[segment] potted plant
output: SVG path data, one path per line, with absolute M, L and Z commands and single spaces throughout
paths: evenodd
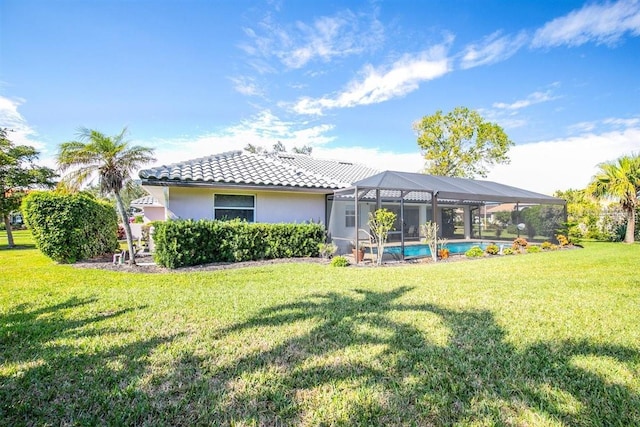
M 352 242 L 351 241 L 352 253 L 356 262 L 362 262 L 364 258 L 365 250 L 365 245 L 362 243 L 359 244 L 358 247 Z

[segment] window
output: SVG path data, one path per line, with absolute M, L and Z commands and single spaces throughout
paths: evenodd
M 350 227 L 355 227 L 356 219 L 355 212 L 355 208 L 347 207 L 345 209 L 345 227 L 349 228 Z
M 255 222 L 255 196 L 248 195 L 247 195 L 214 194 L 214 218 L 220 220 L 229 220 L 238 218 L 250 222 Z

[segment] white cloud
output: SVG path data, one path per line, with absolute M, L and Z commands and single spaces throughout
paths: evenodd
M 245 34 L 250 38 L 250 43 L 244 43 L 239 46 L 246 54 L 267 58 L 276 57 L 282 64 L 291 69 L 299 69 L 311 62 L 317 60 L 327 62 L 336 57 L 346 57 L 377 49 L 384 38 L 384 32 L 382 24 L 377 20 L 375 13 L 368 15 L 358 14 L 345 10 L 333 16 L 322 16 L 309 24 L 299 21 L 292 25 L 284 28 L 273 20 L 271 14 L 257 25 L 257 29 L 245 28 Z
M 554 19 L 536 31 L 531 46 L 536 47 L 552 47 L 564 45 L 571 46 L 578 46 L 590 42 L 598 44 L 614 45 L 627 33 L 634 35 L 640 35 L 640 2 L 636 0 L 621 0 L 615 3 L 589 4 L 562 17 Z
M 12 99 L 0 96 L 0 126 L 9 130 L 8 137 L 15 145 L 28 145 L 33 147 L 42 153 L 46 148 L 45 144 L 38 140 L 38 133 L 29 125 L 27 121 L 17 109 L 26 101 L 23 99 Z
M 522 32 L 514 36 L 508 35 L 503 35 L 498 31 L 486 37 L 478 43 L 468 45 L 463 51 L 460 65 L 462 69 L 467 69 L 478 66 L 496 63 L 507 59 L 517 52 L 528 40 L 526 33 Z
M 543 92 L 541 91 L 537 91 L 530 94 L 525 98 L 520 100 L 517 100 L 511 103 L 505 103 L 501 102 L 492 104 L 494 108 L 506 110 L 519 110 L 528 107 L 532 105 L 550 101 L 559 98 L 556 96 L 552 95 L 551 89 Z
M 509 153 L 511 160 L 510 165 L 497 165 L 490 172 L 486 179 L 550 195 L 557 190 L 565 190 L 570 188 L 579 189 L 585 188 L 597 171 L 597 165 L 603 162 L 614 160 L 623 155 L 640 152 L 640 127 L 632 127 L 624 130 L 599 134 L 592 133 L 570 138 L 536 142 L 513 147 Z
M 153 165 L 165 165 L 197 158 L 232 150 L 242 150 L 248 143 L 269 149 L 280 140 L 290 152 L 294 147 L 311 146 L 314 150 L 335 139 L 327 134 L 333 129 L 333 125 L 323 124 L 313 125 L 308 123 L 290 122 L 282 120 L 269 111 L 266 110 L 233 126 L 211 133 L 190 138 L 186 137 L 168 140 L 157 139 L 150 141 L 136 141 L 136 144 L 156 147 L 156 156 L 157 160 Z
M 241 76 L 237 77 L 230 77 L 229 79 L 233 84 L 236 91 L 244 95 L 251 96 L 259 96 L 263 95 L 263 91 L 257 84 L 254 78 L 248 77 L 244 77 Z
M 450 62 L 446 55 L 446 45 L 439 45 L 416 56 L 405 55 L 389 67 L 382 67 L 377 69 L 370 65 L 364 68 L 361 79 L 354 81 L 347 85 L 346 89 L 334 96 L 326 96 L 316 99 L 305 97 L 298 100 L 291 109 L 299 114 L 322 115 L 325 110 L 340 108 L 346 108 L 383 102 L 393 98 L 400 97 L 417 89 L 421 82 L 434 79 L 450 72 Z

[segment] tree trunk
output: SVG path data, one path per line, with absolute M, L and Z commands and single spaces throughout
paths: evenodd
M 116 199 L 117 210 L 119 210 L 121 218 L 122 218 L 126 236 L 129 254 L 130 255 L 129 262 L 130 265 L 135 265 L 135 253 L 134 249 L 131 229 L 126 211 L 125 211 L 121 196 L 120 196 L 119 192 L 113 192 Z
M 636 211 L 634 206 L 628 212 L 627 218 L 627 222 L 626 231 L 624 242 L 630 244 L 634 243 L 635 227 L 635 221 Z
M 14 240 L 13 238 L 9 215 L 3 215 L 4 219 L 4 222 L 6 229 L 8 243 L 8 247 L 11 248 L 15 247 Z

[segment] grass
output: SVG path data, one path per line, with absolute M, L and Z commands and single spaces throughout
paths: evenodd
M 556 426 L 640 425 L 640 277 L 637 273 L 640 245 L 589 243 L 585 249 L 469 261 L 387 268 L 334 268 L 317 264 L 285 264 L 214 272 L 147 274 L 86 270 L 52 263 L 33 249 L 0 251 L 0 425 L 447 425 L 474 426 L 497 425 Z M 18 233 L 17 240 L 28 246 L 28 235 Z

